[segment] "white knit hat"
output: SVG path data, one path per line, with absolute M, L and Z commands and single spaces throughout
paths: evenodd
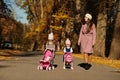
M 86 17 L 90 19 L 91 20 L 92 19 L 92 15 L 88 13 L 86 13 L 85 16 Z
M 53 40 L 53 36 L 54 38 L 53 33 L 54 32 L 52 32 L 48 34 L 48 40 Z

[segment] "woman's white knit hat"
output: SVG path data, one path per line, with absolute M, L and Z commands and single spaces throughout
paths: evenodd
M 92 19 L 92 15 L 88 13 L 86 13 L 85 16 L 86 17 L 90 19 L 91 20 Z

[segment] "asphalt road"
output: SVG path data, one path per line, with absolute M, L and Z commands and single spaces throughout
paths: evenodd
M 120 73 L 115 70 L 117 69 L 110 67 L 94 63 L 92 63 L 92 67 L 88 70 L 86 70 L 82 67 L 78 66 L 82 63 L 83 63 L 83 60 L 76 58 L 74 58 L 74 70 L 69 69 L 65 69 L 65 71 L 63 68 L 62 55 L 56 55 L 54 62 L 55 68 L 55 69 L 50 71 L 42 70 L 44 71 L 38 70 L 37 71 L 37 67 L 39 63 L 39 61 L 42 57 L 44 55 L 28 55 L 24 56 L 15 56 L 10 60 L 4 61 L 0 61 L 0 80 L 120 80 Z

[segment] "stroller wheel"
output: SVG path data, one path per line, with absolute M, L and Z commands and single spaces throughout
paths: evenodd
M 40 66 L 37 66 L 37 70 L 40 70 Z
M 43 70 L 43 68 L 44 67 L 40 66 L 40 70 Z
M 53 71 L 54 70 L 54 66 L 52 66 Z
M 49 67 L 48 70 L 51 70 L 51 67 Z
M 46 67 L 46 70 L 49 70 L 49 67 Z

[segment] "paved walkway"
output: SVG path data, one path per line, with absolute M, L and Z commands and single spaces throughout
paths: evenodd
M 64 70 L 63 68 L 62 55 L 56 55 L 54 65 L 57 67 L 54 70 L 48 71 L 43 70 L 42 72 L 41 70 L 39 71 L 38 72 L 37 67 L 39 63 L 39 59 L 43 58 L 42 57 L 42 55 L 27 55 L 23 56 L 14 56 L 11 60 L 7 61 L 0 61 L 0 80 L 119 80 L 120 78 L 120 73 L 117 72 L 115 68 L 113 68 L 106 66 L 98 64 L 93 63 L 92 67 L 88 70 L 86 70 L 78 65 L 83 62 L 83 60 L 76 58 L 74 58 L 74 70 L 68 69 Z

